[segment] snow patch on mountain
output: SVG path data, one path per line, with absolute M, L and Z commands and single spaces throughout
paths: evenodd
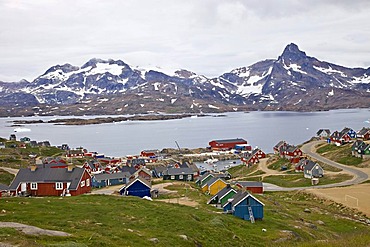
M 284 68 L 289 71 L 291 68 L 294 71 L 305 74 L 306 74 L 308 73 L 304 71 L 300 68 L 302 67 L 298 65 L 293 63 L 288 65 L 287 65 L 283 63 Z
M 319 71 L 330 75 L 334 74 L 338 74 L 342 76 L 343 77 L 347 77 L 347 75 L 341 71 L 333 69 L 331 66 L 327 66 L 330 68 L 325 68 L 314 66 L 313 66 L 315 69 Z

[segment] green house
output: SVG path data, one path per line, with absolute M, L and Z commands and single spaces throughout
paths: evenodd
M 208 204 L 217 204 L 221 205 L 228 201 L 228 199 L 232 198 L 237 192 L 235 189 L 231 188 L 229 184 L 228 185 L 212 197 L 211 198 L 207 203 Z
M 203 174 L 201 177 L 200 176 L 196 182 L 196 184 L 200 186 L 201 187 L 205 184 L 212 178 L 214 177 L 214 175 L 210 173 L 206 172 L 208 173 Z

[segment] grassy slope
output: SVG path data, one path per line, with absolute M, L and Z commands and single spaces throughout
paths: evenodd
M 13 221 L 32 225 L 53 230 L 61 230 L 72 234 L 72 237 L 59 237 L 31 236 L 20 234 L 14 230 L 0 228 L 0 238 L 2 242 L 17 244 L 21 246 L 38 246 L 42 245 L 65 246 L 146 246 L 151 245 L 150 238 L 158 238 L 159 242 L 156 246 L 193 246 L 197 243 L 203 246 L 273 246 L 300 245 L 335 246 L 340 241 L 341 246 L 356 246 L 360 240 L 365 244 L 370 244 L 370 236 L 363 237 L 368 231 L 368 227 L 360 223 L 345 219 L 341 216 L 349 216 L 355 214 L 342 206 L 323 201 L 301 192 L 295 193 L 270 193 L 257 197 L 265 203 L 265 217 L 263 221 L 258 221 L 254 224 L 229 215 L 221 214 L 212 207 L 203 204 L 196 208 L 153 201 L 152 202 L 136 198 L 127 198 L 111 196 L 97 196 L 89 195 L 65 198 L 4 198 L 0 200 L 0 207 L 7 212 L 0 214 L 1 221 Z M 188 241 L 184 240 L 178 235 L 187 235 Z M 320 244 L 315 240 L 326 240 L 325 244 Z M 309 208 L 311 213 L 302 212 L 305 208 Z M 320 219 L 324 224 L 318 224 Z M 263 228 L 268 231 L 262 233 Z M 284 230 L 293 232 L 281 232 Z
M 351 145 L 353 144 L 347 144 L 339 147 L 335 145 L 331 144 L 324 144 L 317 149 L 317 152 L 325 157 L 334 161 L 345 165 L 349 165 L 359 167 L 368 167 L 370 164 L 370 162 L 357 157 L 353 157 L 351 153 Z

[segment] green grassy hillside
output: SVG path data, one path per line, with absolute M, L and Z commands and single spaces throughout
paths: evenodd
M 265 203 L 265 217 L 263 221 L 258 221 L 254 224 L 226 214 L 202 202 L 197 208 L 156 201 L 149 201 L 137 198 L 114 196 L 99 196 L 89 195 L 61 198 L 0 198 L 0 220 L 27 224 L 51 230 L 64 231 L 70 233 L 72 237 L 58 237 L 25 235 L 13 229 L 0 228 L 0 243 L 8 243 L 20 246 L 152 246 L 151 238 L 158 238 L 157 246 L 310 246 L 364 246 L 370 244 L 369 227 L 359 221 L 363 216 L 346 208 L 341 205 L 319 199 L 301 192 L 269 193 L 257 197 Z M 179 235 L 186 235 L 186 239 Z

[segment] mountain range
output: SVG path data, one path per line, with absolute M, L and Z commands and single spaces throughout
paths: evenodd
M 307 55 L 292 43 L 287 45 L 281 55 L 276 59 L 269 59 L 258 62 L 247 67 L 236 68 L 215 78 L 209 78 L 184 69 L 178 70 L 171 73 L 165 73 L 155 69 L 149 70 L 134 68 L 120 60 L 111 60 L 92 59 L 80 67 L 67 64 L 54 66 L 31 82 L 24 80 L 17 82 L 0 82 L 0 116 L 59 115 L 105 115 L 147 113 L 188 113 L 263 110 L 278 110 L 313 111 L 345 108 L 370 107 L 370 68 L 349 68 L 316 59 Z

